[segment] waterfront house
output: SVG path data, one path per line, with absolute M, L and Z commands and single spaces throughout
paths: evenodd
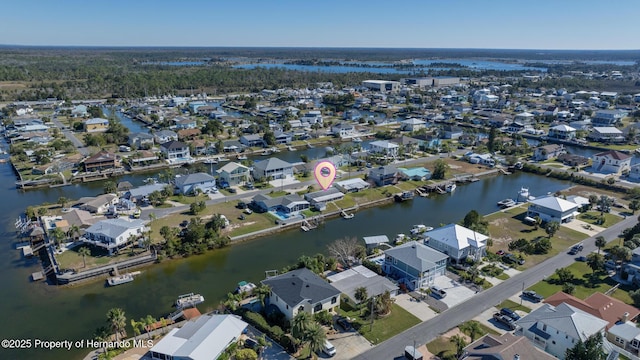
M 605 143 L 620 143 L 625 141 L 624 135 L 622 131 L 615 127 L 594 127 L 590 132 L 587 137 L 591 140 L 600 142 Z
M 286 320 L 291 320 L 300 312 L 306 312 L 312 315 L 325 310 L 330 312 L 334 310 L 339 304 L 340 291 L 311 271 L 306 268 L 301 268 L 282 274 L 270 277 L 260 282 L 270 287 L 271 291 L 268 298 L 268 304 L 277 307 L 285 316 Z
M 286 214 L 288 216 L 296 215 L 300 212 L 310 208 L 310 203 L 306 200 L 296 194 L 291 194 L 274 198 L 273 198 L 268 195 L 258 194 L 252 198 L 252 204 L 255 209 L 261 212 L 277 212 Z
M 184 175 L 176 175 L 174 182 L 177 192 L 184 195 L 191 195 L 197 190 L 204 192 L 208 191 L 212 189 L 216 189 L 216 181 L 214 177 L 206 173 L 199 172 L 199 173 L 190 174 Z
M 197 122 L 195 119 L 178 117 L 180 118 L 178 118 L 174 119 L 175 127 L 175 128 L 179 130 L 186 129 L 193 129 L 197 128 Z
M 371 169 L 368 175 L 368 179 L 374 182 L 378 186 L 384 186 L 389 185 L 396 184 L 399 178 L 398 170 L 395 166 L 391 165 L 386 165 Z
M 196 320 L 186 322 L 181 328 L 172 328 L 168 334 L 155 343 L 148 353 L 151 359 L 165 360 L 169 359 L 202 360 L 218 359 L 229 346 L 236 344 L 249 325 L 235 315 L 224 315 L 208 314 L 199 316 Z
M 549 144 L 547 145 L 539 146 L 534 149 L 533 160 L 538 161 L 544 161 L 555 158 L 567 152 L 562 144 Z
M 265 179 L 269 180 L 274 179 L 288 178 L 293 177 L 293 165 L 287 162 L 275 157 L 271 157 L 271 158 L 254 163 L 253 172 L 253 178 L 257 180 Z
M 159 158 L 156 153 L 148 150 L 138 150 L 140 151 L 135 151 L 132 155 L 128 157 L 129 162 L 132 167 L 139 166 L 143 166 L 155 163 L 159 160 Z
M 116 168 L 116 155 L 107 151 L 103 150 L 92 156 L 88 158 L 83 161 L 85 172 L 90 172 L 108 170 Z
M 429 231 L 424 234 L 424 244 L 449 256 L 452 263 L 461 263 L 468 257 L 474 260 L 480 260 L 486 253 L 486 249 L 488 237 L 485 235 L 456 224 L 451 224 Z
M 293 139 L 293 135 L 289 132 L 275 131 L 274 133 L 275 143 L 278 144 L 290 144 Z
M 590 337 L 599 334 L 604 335 L 605 328 L 608 324 L 607 321 L 600 319 L 584 311 L 565 303 L 562 303 L 556 306 L 545 304 L 530 313 L 516 322 L 518 329 L 515 334 L 525 336 L 537 346 L 546 352 L 563 360 L 567 349 L 572 348 L 580 341 L 584 342 Z
M 314 208 L 319 209 L 324 208 L 328 202 L 340 200 L 344 198 L 344 193 L 334 187 L 328 189 L 305 194 L 304 197 Z
M 178 160 L 190 159 L 191 157 L 189 147 L 188 145 L 182 142 L 178 141 L 170 141 L 165 143 L 161 144 L 161 151 L 164 155 L 168 162 L 174 162 Z
M 306 122 L 310 125 L 313 125 L 317 123 L 321 125 L 323 124 L 323 118 L 321 114 L 321 111 L 315 110 L 311 110 L 313 111 L 310 111 L 305 114 L 300 118 L 301 122 Z
M 408 131 L 411 132 L 420 130 L 426 128 L 426 122 L 422 120 L 414 118 L 410 118 L 400 122 L 401 123 L 400 130 L 404 131 Z
M 385 256 L 384 263 L 382 267 L 384 272 L 391 277 L 406 285 L 411 290 L 416 290 L 433 284 L 436 277 L 445 275 L 448 256 L 420 243 L 415 241 L 411 241 L 401 245 L 385 251 Z
M 621 174 L 622 172 L 630 170 L 631 166 L 631 156 L 621 152 L 613 150 L 598 153 L 593 155 L 592 169 L 596 172 L 608 174 L 612 173 L 615 174 Z
M 145 201 L 151 193 L 156 191 L 161 192 L 170 184 L 162 183 L 152 183 L 154 184 L 149 184 L 133 188 L 124 193 L 124 198 L 136 203 L 139 204 Z
M 229 162 L 216 171 L 219 176 L 220 184 L 225 183 L 229 186 L 233 186 L 241 184 L 247 182 L 250 178 L 250 172 L 249 168 L 241 164 L 234 162 Z
M 521 112 L 523 113 L 516 114 L 514 117 L 514 122 L 517 122 L 523 125 L 532 125 L 535 121 L 535 115 L 531 113 L 527 112 Z
M 557 307 L 560 303 L 565 303 L 579 309 L 608 322 L 607 329 L 611 328 L 619 321 L 625 322 L 630 321 L 635 321 L 640 314 L 640 310 L 617 299 L 599 292 L 595 292 L 583 300 L 569 294 L 560 291 L 545 299 L 543 302 Z
M 147 149 L 151 148 L 154 144 L 154 136 L 148 133 L 144 133 L 138 132 L 140 133 L 132 133 L 128 135 L 128 145 L 135 148 L 140 149 Z
M 109 126 L 109 120 L 101 118 L 93 118 L 85 121 L 84 125 L 85 129 L 85 131 L 89 133 L 98 132 L 104 132 L 108 130 Z
M 381 295 L 388 291 L 392 297 L 396 297 L 398 290 L 398 286 L 385 277 L 379 275 L 362 265 L 358 265 L 341 272 L 330 275 L 327 278 L 331 285 L 348 297 L 348 300 L 353 302 L 353 304 L 360 304 L 355 295 L 356 289 L 363 287 L 367 290 L 367 294 L 369 298 L 376 297 Z
M 81 105 L 83 104 L 74 106 L 71 112 L 71 117 L 83 117 L 87 116 L 88 112 L 87 105 Z
M 68 211 L 61 214 L 61 219 L 66 221 L 69 227 L 76 226 L 81 229 L 81 234 L 83 234 L 85 229 L 89 227 L 99 221 L 100 219 L 92 216 L 90 212 L 76 208 L 73 208 Z
M 425 181 L 431 179 L 431 172 L 427 169 L 423 167 L 417 167 L 415 168 L 398 168 L 399 176 L 404 180 Z
M 155 142 L 159 144 L 162 144 L 171 141 L 177 141 L 178 139 L 178 135 L 176 132 L 169 130 L 160 130 L 154 133 Z
M 566 165 L 571 166 L 585 166 L 589 164 L 590 162 L 590 158 L 579 155 L 572 154 L 568 154 L 564 153 L 566 154 L 559 155 L 557 159 L 559 161 Z
M 399 145 L 395 143 L 391 142 L 387 140 L 380 140 L 378 141 L 374 141 L 369 144 L 369 152 L 373 154 L 378 154 L 383 155 L 386 157 L 393 158 L 395 159 L 398 155 Z
M 571 222 L 579 214 L 578 211 L 579 205 L 561 198 L 550 195 L 532 200 L 529 201 L 529 206 L 527 212 L 527 216 L 531 218 L 540 217 L 543 222 L 550 222 L 555 221 L 559 223 Z
M 344 123 L 346 122 L 341 122 L 337 124 L 336 124 L 331 127 L 331 131 L 334 136 L 342 138 L 349 137 L 353 136 L 355 133 L 355 128 L 352 124 Z
M 129 244 L 135 238 L 142 237 L 149 229 L 142 220 L 136 219 L 114 218 L 99 221 L 85 230 L 85 234 L 81 241 L 95 246 L 103 248 L 108 251 L 110 255 L 115 251 Z
M 369 236 L 363 237 L 363 241 L 364 241 L 367 252 L 367 253 L 371 253 L 374 249 L 378 248 L 380 245 L 385 244 L 390 246 L 389 243 L 389 238 L 385 235 L 377 235 L 373 236 Z
M 576 138 L 576 129 L 572 127 L 567 125 L 562 124 L 558 125 L 549 128 L 548 137 L 552 139 L 555 139 L 569 141 Z
M 370 184 L 360 178 L 353 178 L 347 180 L 339 181 L 334 183 L 334 186 L 342 192 L 345 193 L 356 192 L 370 188 Z
M 207 153 L 207 143 L 208 142 L 203 139 L 195 139 L 190 142 L 190 147 L 193 149 L 194 155 L 199 156 L 203 155 Z
M 183 141 L 185 141 L 193 139 L 202 134 L 200 129 L 193 129 L 187 128 L 189 129 L 182 129 L 177 131 L 178 140 Z
M 119 200 L 117 195 L 113 194 L 103 194 L 96 197 L 86 197 L 78 199 L 80 209 L 90 212 L 90 213 L 101 214 L 107 213 L 110 207 L 115 205 Z
M 516 336 L 510 333 L 506 333 L 499 336 L 498 335 L 488 334 L 473 342 L 464 348 L 462 359 L 467 360 L 495 360 L 499 359 L 510 360 L 528 359 L 545 360 L 555 360 L 556 358 L 533 345 L 531 341 L 523 336 Z
M 242 135 L 239 140 L 241 144 L 247 147 L 262 147 L 266 146 L 266 144 L 263 138 L 263 137 L 258 134 L 248 134 L 246 135 Z

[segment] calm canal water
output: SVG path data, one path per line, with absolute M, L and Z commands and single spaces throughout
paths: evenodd
M 103 281 L 62 289 L 41 282 L 33 283 L 29 281 L 30 274 L 40 269 L 38 262 L 26 261 L 15 248 L 14 220 L 27 206 L 47 201 L 54 202 L 61 196 L 73 198 L 100 193 L 102 183 L 94 183 L 19 193 L 13 186 L 14 176 L 9 165 L 0 163 L 0 194 L 4 200 L 0 204 L 0 210 L 4 215 L 0 221 L 0 231 L 4 239 L 0 244 L 0 270 L 4 275 L 3 291 L 0 303 L 5 311 L 3 324 L 11 324 L 0 328 L 0 337 L 13 339 L 74 340 L 89 338 L 97 327 L 106 324 L 106 312 L 113 307 L 124 308 L 128 319 L 138 319 L 149 314 L 160 317 L 172 311 L 171 305 L 178 295 L 197 291 L 205 296 L 206 302 L 199 308 L 204 311 L 211 310 L 242 280 L 257 282 L 263 278 L 266 270 L 279 269 L 294 262 L 301 255 L 325 252 L 328 243 L 346 236 L 358 237 L 381 234 L 393 237 L 398 233 L 407 233 L 412 225 L 421 223 L 433 226 L 459 221 L 470 210 L 475 209 L 484 214 L 497 210 L 495 203 L 508 196 L 514 197 L 522 186 L 529 187 L 533 195 L 541 195 L 568 187 L 568 183 L 548 178 L 519 173 L 508 176 L 496 176 L 474 183 L 458 187 L 454 194 L 415 199 L 409 202 L 362 210 L 351 220 L 336 219 L 328 221 L 318 230 L 306 233 L 294 230 L 232 246 L 226 249 L 180 260 L 170 261 L 144 269 L 133 283 L 114 288 L 106 288 Z M 0 359 L 81 359 L 87 349 L 67 351 L 5 350 L 0 348 Z M 141 184 L 146 175 L 124 177 L 135 184 Z

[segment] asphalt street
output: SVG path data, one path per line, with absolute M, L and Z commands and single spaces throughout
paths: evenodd
M 569 248 L 557 255 L 487 290 L 481 292 L 465 302 L 445 311 L 432 319 L 419 324 L 385 341 L 360 355 L 355 359 L 391 359 L 401 357 L 406 346 L 415 344 L 421 346 L 433 340 L 450 329 L 465 321 L 470 320 L 489 308 L 497 305 L 503 301 L 553 274 L 556 269 L 568 266 L 575 262 L 575 256 L 568 254 Z M 608 241 L 614 240 L 626 228 L 632 227 L 637 221 L 636 216 L 631 216 L 612 226 L 597 235 L 602 236 Z M 583 241 L 585 254 L 596 250 L 595 236 Z

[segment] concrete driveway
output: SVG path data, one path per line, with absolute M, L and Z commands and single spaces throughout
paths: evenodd
M 450 308 L 459 304 L 467 300 L 475 295 L 474 291 L 446 276 L 441 276 L 436 278 L 434 282 L 436 286 L 441 288 L 446 291 L 447 295 L 445 298 L 439 299 L 444 303 Z
M 350 332 L 343 332 L 327 335 L 327 339 L 333 344 L 336 349 L 336 355 L 331 359 L 342 360 L 347 360 L 352 359 L 370 349 L 373 345 L 365 338 L 356 331 L 354 330 Z M 318 358 L 330 358 L 326 354 L 322 353 L 318 354 Z
M 395 303 L 412 314 L 418 318 L 422 321 L 425 321 L 434 317 L 437 315 L 429 306 L 425 301 L 418 301 L 412 297 L 408 294 L 400 294 L 395 297 Z
M 593 225 L 578 219 L 575 219 L 569 222 L 561 224 L 561 226 L 580 232 L 589 236 L 595 236 L 599 233 L 603 231 L 605 228 L 599 226 Z

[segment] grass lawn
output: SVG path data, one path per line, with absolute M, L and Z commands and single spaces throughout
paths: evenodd
M 536 230 L 534 226 L 527 225 L 522 221 L 526 215 L 525 207 L 515 207 L 502 212 L 498 212 L 485 217 L 489 224 L 489 234 L 493 241 L 493 246 L 487 251 L 494 252 L 501 249 L 508 252 L 508 242 L 522 238 L 529 240 L 533 240 L 539 237 L 547 237 L 545 230 L 541 227 Z M 586 239 L 587 235 L 571 229 L 561 226 L 557 233 L 551 238 L 552 248 L 548 254 L 532 255 L 525 255 L 526 263 L 518 268 L 527 268 L 539 263 L 576 243 Z
M 578 219 L 586 222 L 591 224 L 607 228 L 617 223 L 623 219 L 621 217 L 610 213 L 604 213 L 603 215 L 605 220 L 603 224 L 598 224 L 598 220 L 600 217 L 600 212 L 596 211 L 588 211 L 590 212 L 583 213 L 578 216 Z
M 351 308 L 347 305 L 340 308 L 339 313 L 344 316 L 354 319 L 353 325 L 365 338 L 374 344 L 377 344 L 388 339 L 421 322 L 419 319 L 398 305 L 393 303 L 391 312 L 388 316 L 381 318 L 375 319 L 371 327 L 369 317 L 364 318 L 360 316 L 361 310 Z
M 62 269 L 74 269 L 78 271 L 83 271 L 91 268 L 129 259 L 133 256 L 139 255 L 146 252 L 145 250 L 138 248 L 134 248 L 133 254 L 130 249 L 124 249 L 118 256 L 107 256 L 105 251 L 101 251 L 94 247 L 88 247 L 91 251 L 90 255 L 85 257 L 86 267 L 84 265 L 83 258 L 78 252 L 80 248 L 85 246 L 78 246 L 55 256 Z
M 495 277 L 498 279 L 502 280 L 506 280 L 510 278 L 510 276 L 509 275 L 505 273 L 502 273 Z
M 450 341 L 450 337 L 440 336 L 434 340 L 426 345 L 429 352 L 437 356 L 442 359 L 449 358 L 455 358 L 455 345 Z M 476 337 L 479 338 L 487 334 L 499 335 L 499 333 L 492 328 L 488 327 L 481 323 L 478 323 L 483 332 Z M 467 340 L 469 339 L 467 335 Z
M 269 192 L 268 196 L 275 198 L 275 197 L 279 197 L 284 196 L 290 194 L 286 191 L 280 190 L 282 191 L 275 191 Z
M 509 308 L 512 310 L 518 310 L 523 311 L 527 313 L 531 312 L 531 309 L 527 307 L 515 302 L 508 299 L 496 306 L 499 309 L 506 308 L 504 307 Z
M 347 194 L 343 199 L 335 201 L 335 205 L 343 209 L 348 208 L 354 207 L 356 204 L 356 200 L 349 194 Z
M 575 285 L 575 291 L 573 295 L 580 299 L 584 299 L 595 292 L 605 292 L 617 284 L 617 283 L 604 273 L 596 273 L 592 287 L 590 281 L 592 271 L 585 262 L 577 262 L 567 267 L 576 278 L 571 282 Z M 555 275 L 534 285 L 530 288 L 546 298 L 555 293 L 562 290 L 562 285 L 556 283 L 557 278 Z M 621 285 L 611 296 L 628 304 L 634 305 L 628 293 L 628 289 Z
M 181 203 L 187 205 L 200 201 L 206 201 L 210 199 L 207 195 L 201 194 L 202 195 L 194 196 L 175 195 L 169 197 L 168 200 Z

